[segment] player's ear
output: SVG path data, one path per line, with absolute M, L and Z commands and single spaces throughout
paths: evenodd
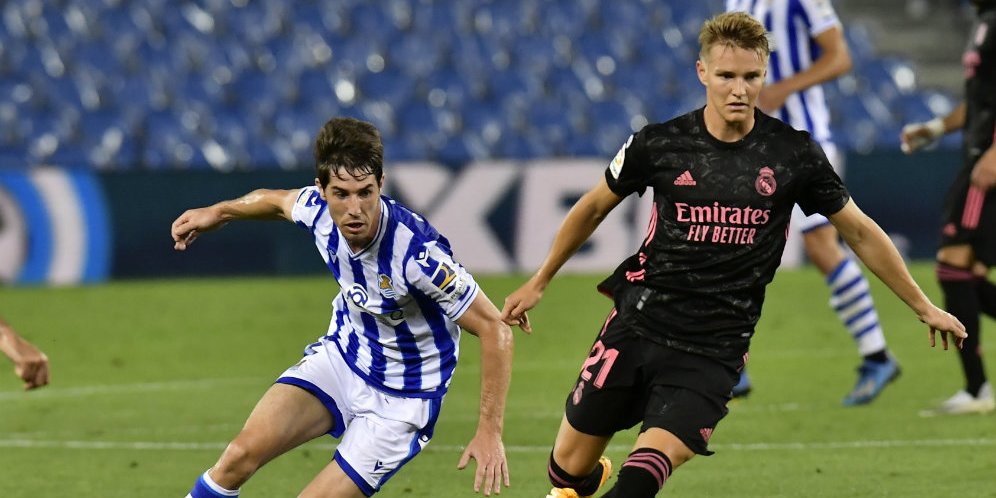
M 327 201 L 324 189 L 322 187 L 320 180 L 316 177 L 314 180 L 315 185 L 317 188 L 320 194 L 320 196 L 322 200 L 327 202 Z
M 706 66 L 700 57 L 696 62 L 696 69 L 698 78 L 700 82 L 704 85 L 706 85 Z

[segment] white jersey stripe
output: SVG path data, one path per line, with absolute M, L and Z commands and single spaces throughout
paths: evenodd
M 328 332 L 319 342 L 332 342 L 354 372 L 373 386 L 386 392 L 403 396 L 432 398 L 441 396 L 448 386 L 458 357 L 460 328 L 455 323 L 476 298 L 478 287 L 472 276 L 453 259 L 447 240 L 421 217 L 386 197 L 381 199 L 381 214 L 375 239 L 363 250 L 353 253 L 339 232 L 315 187 L 306 187 L 298 197 L 292 213 L 294 221 L 311 232 L 318 250 L 339 283 L 340 292 L 333 302 L 333 315 Z M 305 349 L 306 355 L 315 352 L 312 345 Z
M 770 34 L 773 45 L 767 80 L 768 84 L 788 78 L 808 68 L 817 56 L 819 49 L 813 39 L 828 29 L 842 26 L 829 0 L 726 0 L 726 10 L 747 12 L 763 23 Z M 794 128 L 809 131 L 818 142 L 825 144 L 831 142 L 830 116 L 823 90 L 818 84 L 789 96 L 783 107 L 775 113 L 776 117 L 789 124 Z

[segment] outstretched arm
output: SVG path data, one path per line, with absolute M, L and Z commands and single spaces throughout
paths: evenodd
M 874 274 L 917 314 L 918 319 L 929 326 L 929 342 L 932 348 L 935 344 L 935 332 L 940 333 L 944 349 L 948 349 L 948 333 L 953 338 L 956 346 L 960 349 L 964 340 L 967 336 L 964 326 L 953 316 L 935 306 L 923 292 L 910 274 L 900 254 L 883 230 L 869 217 L 860 210 L 851 199 L 841 210 L 829 218 L 847 243 Z
M 760 109 L 766 112 L 773 112 L 781 108 L 789 96 L 815 85 L 832 80 L 845 74 L 851 70 L 853 64 L 847 44 L 841 27 L 836 26 L 826 30 L 816 36 L 815 41 L 820 48 L 820 56 L 807 68 L 789 77 L 764 86 L 759 95 L 757 105 Z
M 569 212 L 559 228 L 552 245 L 544 261 L 534 275 L 524 284 L 505 299 L 501 317 L 507 323 L 520 326 L 525 330 L 531 330 L 526 313 L 537 304 L 550 281 L 563 265 L 588 239 L 605 217 L 623 200 L 610 189 L 603 177 L 598 184 L 581 197 Z
M 281 219 L 292 220 L 291 214 L 298 190 L 278 190 L 258 189 L 237 199 L 224 201 L 206 207 L 187 210 L 172 223 L 171 231 L 176 250 L 183 251 L 202 233 L 220 228 L 229 221 L 243 219 Z
M 49 381 L 49 365 L 47 356 L 29 342 L 18 335 L 8 323 L 0 319 L 0 350 L 14 362 L 16 376 L 24 381 L 24 389 L 28 390 L 47 385 Z
M 474 484 L 474 492 L 479 492 L 483 483 L 485 497 L 493 492 L 500 493 L 502 482 L 507 488 L 510 484 L 509 471 L 502 439 L 503 423 L 506 398 L 510 382 L 513 351 L 513 338 L 511 329 L 502 320 L 495 306 L 481 290 L 471 305 L 457 322 L 463 328 L 479 338 L 481 359 L 481 388 L 479 421 L 475 435 L 464 451 L 458 464 L 458 469 L 464 469 L 473 457 L 477 462 Z

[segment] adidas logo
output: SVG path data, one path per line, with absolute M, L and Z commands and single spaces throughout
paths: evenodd
M 680 175 L 674 180 L 673 184 L 677 186 L 695 186 L 697 183 L 692 176 L 689 170 L 686 171 Z

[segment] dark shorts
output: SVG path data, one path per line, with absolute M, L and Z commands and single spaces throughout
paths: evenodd
M 983 192 L 971 186 L 970 177 L 972 168 L 963 168 L 948 191 L 944 207 L 944 222 L 941 235 L 941 247 L 956 245 L 971 245 L 977 259 L 988 266 L 996 266 L 996 189 Z
M 566 416 L 571 425 L 582 433 L 599 436 L 609 436 L 642 422 L 641 432 L 653 427 L 669 431 L 697 454 L 707 455 L 713 454 L 707 448 L 708 441 L 717 424 L 728 412 L 727 405 L 745 358 L 726 360 L 708 357 L 673 349 L 636 334 L 616 317 L 614 309 L 592 348 L 566 404 Z

